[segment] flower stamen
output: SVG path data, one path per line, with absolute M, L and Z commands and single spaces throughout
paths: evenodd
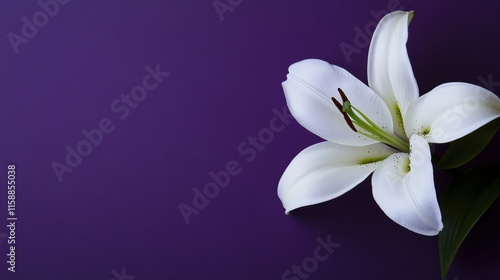
M 358 109 L 352 105 L 345 94 L 339 87 L 338 90 L 343 102 L 341 105 L 336 99 L 332 97 L 333 102 L 337 108 L 343 115 L 346 122 L 352 130 L 368 138 L 381 142 L 398 149 L 404 152 L 409 152 L 409 144 L 397 136 L 386 131 L 381 128 Z M 355 125 L 364 130 L 365 131 L 358 131 L 355 126 Z
M 336 99 L 332 97 L 332 100 L 335 105 L 343 115 L 346 122 L 349 126 L 354 132 L 358 132 L 353 123 L 346 112 L 345 110 L 344 112 L 344 106 L 339 103 Z M 345 105 L 345 102 L 344 103 Z

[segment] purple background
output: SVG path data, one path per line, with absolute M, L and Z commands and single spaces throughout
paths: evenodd
M 301 209 L 287 217 L 276 194 L 278 180 L 291 159 L 304 148 L 321 140 L 292 121 L 248 162 L 249 155 L 238 152 L 238 145 L 268 126 L 274 115 L 273 109 L 282 110 L 285 101 L 281 86 L 290 64 L 306 58 L 320 58 L 343 67 L 366 82 L 367 46 L 347 61 L 338 46 L 342 42 L 354 44 L 355 26 L 362 28 L 374 19 L 370 12 L 387 10 L 388 0 L 357 1 L 355 5 L 346 1 L 243 1 L 220 19 L 211 1 L 180 0 L 174 1 L 72 1 L 59 7 L 59 12 L 15 53 L 7 37 L 9 31 L 21 35 L 22 17 L 31 18 L 41 7 L 34 1 L 1 1 L 0 8 L 0 130 L 0 182 L 6 182 L 7 163 L 17 164 L 17 273 L 7 273 L 6 239 L 0 238 L 0 279 L 113 279 L 113 271 L 124 269 L 137 280 L 170 279 L 281 279 L 284 272 L 313 254 L 318 238 L 328 237 L 342 245 L 310 275 L 308 279 L 440 279 L 437 237 L 424 237 L 404 229 L 387 218 L 373 200 L 369 180 L 337 200 Z M 416 10 L 416 16 L 410 26 L 409 53 L 422 94 L 444 82 L 461 81 L 479 84 L 478 75 L 500 81 L 500 45 L 498 7 L 495 1 L 402 1 L 397 5 L 405 10 Z M 452 266 L 448 279 L 498 279 L 500 245 L 498 223 L 500 208 L 497 202 L 470 234 Z M 208 172 L 223 170 L 230 160 L 238 161 L 242 171 L 197 215 L 186 225 L 178 209 L 180 203 L 192 204 L 193 188 L 202 189 L 211 179 Z M 60 183 L 50 165 L 53 161 L 65 162 L 67 144 L 74 148 L 84 137 L 80 131 L 94 129 L 102 118 L 110 118 L 116 128 L 71 172 L 64 175 Z M 111 102 L 141 83 L 147 67 L 157 65 L 171 74 L 122 121 L 110 109 Z M 0 188 L 0 233 L 6 233 L 6 185 Z M 437 172 L 436 179 L 440 193 L 449 177 Z M 483 159 L 492 160 L 498 150 L 490 145 Z

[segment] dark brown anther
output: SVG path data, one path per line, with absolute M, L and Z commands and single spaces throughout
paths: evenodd
M 344 114 L 343 109 L 342 111 L 343 107 L 336 99 L 332 97 L 333 98 L 331 98 L 336 107 L 338 108 L 340 112 Z
M 349 101 L 347 98 L 347 97 L 344 93 L 341 88 L 338 88 L 338 91 L 341 97 L 343 102 Z
M 332 97 L 332 100 L 335 105 L 343 115 L 346 122 L 349 126 L 354 132 L 358 132 L 357 131 L 355 127 L 350 118 L 346 112 L 343 112 L 343 107 L 336 99 Z M 341 96 L 342 94 L 344 98 L 345 96 L 342 91 Z M 339 92 L 341 91 L 339 88 Z

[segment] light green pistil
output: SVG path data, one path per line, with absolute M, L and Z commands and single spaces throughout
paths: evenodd
M 351 105 L 347 98 L 340 88 L 338 89 L 343 101 L 342 105 L 336 100 L 333 97 L 332 100 L 337 107 L 344 115 L 345 120 L 352 129 L 358 133 L 364 136 L 386 144 L 395 148 L 399 149 L 400 151 L 410 153 L 409 143 L 403 140 L 397 136 L 386 131 L 381 128 L 371 120 L 357 108 Z M 365 131 L 361 131 L 354 128 L 353 123 L 358 127 L 363 129 Z

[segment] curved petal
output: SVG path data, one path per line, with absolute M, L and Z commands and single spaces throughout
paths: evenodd
M 337 88 L 341 88 L 345 93 L 353 106 L 359 109 L 373 121 L 390 132 L 392 132 L 392 122 L 390 113 L 381 99 L 368 87 L 345 70 L 341 68 L 320 60 L 310 59 L 298 62 L 290 66 L 286 81 L 282 83 L 289 109 L 297 121 L 308 130 L 326 140 L 344 145 L 359 146 L 372 144 L 377 142 L 357 133 L 350 129 L 339 110 L 335 107 L 331 99 L 333 97 L 341 101 Z
M 391 154 L 395 152 L 395 150 L 383 144 L 375 144 L 359 147 L 345 146 L 329 142 L 321 142 L 307 148 L 298 154 L 292 161 L 285 171 L 280 180 L 278 187 L 278 195 L 282 202 L 286 212 L 287 213 L 297 208 L 315 204 L 330 200 L 343 194 L 362 182 L 381 162 Z
M 443 226 L 441 219 L 441 215 L 435 192 L 431 156 L 428 143 L 421 137 L 417 135 L 413 135 L 410 139 L 411 148 L 410 155 L 405 153 L 393 154 L 382 163 L 373 174 L 372 179 L 373 195 L 377 203 L 387 216 L 400 225 L 410 230 L 423 235 L 437 235 Z
M 407 12 L 397 11 L 388 14 L 382 18 L 374 32 L 370 46 L 368 56 L 368 84 L 376 93 L 380 95 L 390 110 L 393 117 L 395 133 L 404 138 L 406 137 L 404 132 L 403 121 L 407 108 L 412 101 L 418 98 L 419 94 L 418 86 L 414 76 L 411 64 L 407 53 L 406 44 L 408 37 L 408 26 L 409 22 L 413 16 L 413 12 Z
M 500 99 L 493 93 L 481 87 L 475 85 L 464 83 L 446 83 L 435 88 L 412 103 L 408 109 L 404 124 L 407 130 L 408 135 L 418 134 L 424 137 L 428 142 L 435 143 L 444 143 L 452 141 L 462 137 L 470 133 L 489 122 L 500 116 Z

